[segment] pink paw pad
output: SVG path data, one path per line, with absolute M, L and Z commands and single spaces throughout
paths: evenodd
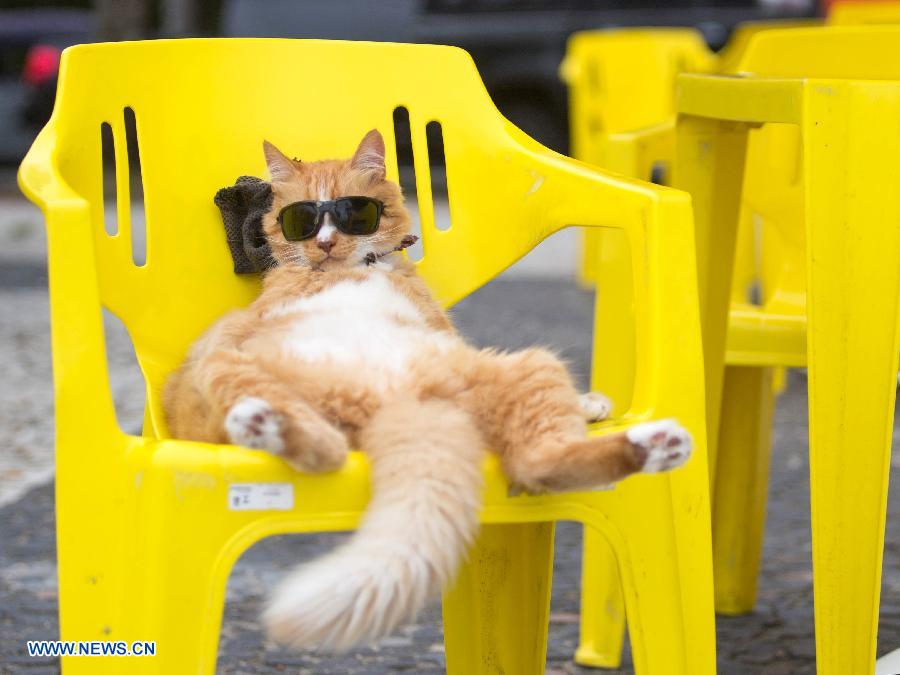
M 659 420 L 635 425 L 626 432 L 629 441 L 635 446 L 637 456 L 643 458 L 643 472 L 652 473 L 669 470 L 685 463 L 690 456 L 692 448 L 692 440 L 690 434 L 674 420 Z
M 236 402 L 227 413 L 224 424 L 226 432 L 231 443 L 253 449 L 263 449 L 275 453 L 283 452 L 284 446 L 281 430 L 281 420 L 279 416 L 265 400 L 254 397 L 243 397 Z

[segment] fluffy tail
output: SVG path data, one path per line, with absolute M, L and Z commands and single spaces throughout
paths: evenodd
M 375 416 L 363 433 L 362 444 L 372 463 L 373 497 L 360 527 L 348 542 L 319 559 L 298 568 L 274 591 L 263 617 L 272 638 L 296 648 L 313 648 L 340 651 L 384 637 L 400 624 L 413 620 L 419 611 L 451 581 L 468 546 L 477 532 L 482 483 L 480 464 L 484 444 L 469 415 L 445 401 L 409 402 L 389 405 Z

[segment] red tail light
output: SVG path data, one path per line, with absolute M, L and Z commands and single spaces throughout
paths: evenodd
M 60 55 L 60 50 L 53 46 L 38 44 L 32 46 L 28 51 L 22 75 L 23 80 L 29 85 L 37 86 L 55 77 L 59 69 Z

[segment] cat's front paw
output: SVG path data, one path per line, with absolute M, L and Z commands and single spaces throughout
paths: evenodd
M 691 455 L 693 444 L 690 434 L 674 420 L 668 419 L 638 424 L 627 430 L 626 435 L 638 454 L 638 458 L 642 461 L 641 471 L 647 473 L 654 473 L 668 470 L 684 464 Z
M 282 431 L 282 419 L 265 400 L 259 398 L 246 396 L 239 399 L 229 410 L 225 418 L 224 426 L 230 442 L 247 448 L 267 450 L 274 453 L 281 453 L 284 449 L 284 441 Z
M 590 423 L 606 420 L 610 416 L 613 406 L 612 402 L 608 397 L 601 393 L 597 392 L 588 392 L 579 396 L 579 402 L 586 421 Z

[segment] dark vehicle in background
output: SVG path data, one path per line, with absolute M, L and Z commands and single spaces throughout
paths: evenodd
M 12 165 L 18 162 L 52 109 L 60 51 L 68 45 L 105 39 L 203 36 L 313 38 L 452 44 L 471 52 L 493 100 L 509 119 L 551 148 L 567 152 L 567 93 L 557 74 L 569 34 L 580 30 L 608 27 L 649 26 L 692 26 L 700 29 L 713 49 L 723 45 L 734 26 L 742 21 L 809 16 L 815 12 L 815 0 L 673 0 L 666 2 L 615 0 L 57 0 L 35 0 L 30 9 L 6 10 L 3 6 L 27 4 L 22 0 L 0 0 L 0 164 Z
M 712 48 L 722 47 L 734 26 L 742 21 L 809 16 L 815 12 L 814 0 L 767 0 L 763 2 L 732 0 L 673 0 L 666 2 L 615 0 L 380 0 L 374 3 L 367 0 L 223 0 L 220 19 L 221 33 L 227 36 L 253 36 L 366 40 L 450 44 L 470 51 L 491 95 L 503 114 L 532 136 L 552 148 L 565 152 L 568 146 L 566 91 L 557 74 L 569 34 L 581 30 L 606 27 L 651 26 L 692 26 L 701 30 Z
M 39 129 L 49 117 L 54 99 L 60 51 L 68 45 L 92 41 L 93 13 L 83 9 L 41 9 L 0 10 L 0 163 L 14 164 L 19 162 Z

